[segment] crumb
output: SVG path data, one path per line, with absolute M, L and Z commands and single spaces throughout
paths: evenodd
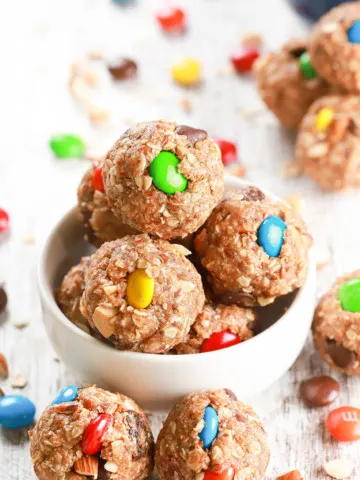
M 232 76 L 234 73 L 233 68 L 229 65 L 228 65 L 220 67 L 217 71 L 216 74 L 218 77 L 225 77 Z
M 299 193 L 295 193 L 285 197 L 284 199 L 293 209 L 299 213 L 304 209 L 305 202 L 303 197 Z
M 28 382 L 25 376 L 21 374 L 17 374 L 12 378 L 11 382 L 11 386 L 14 388 L 18 388 L 20 389 L 25 388 Z
M 319 270 L 323 268 L 329 263 L 331 255 L 329 247 L 328 247 L 324 245 L 319 245 L 315 244 L 313 248 L 314 253 L 316 262 L 316 268 Z
M 242 166 L 238 164 L 234 164 L 225 168 L 225 173 L 231 175 L 242 178 L 243 177 L 246 175 L 246 169 Z
M 110 112 L 106 109 L 100 106 L 88 105 L 86 108 L 88 117 L 91 122 L 91 123 L 99 125 L 104 123 L 108 121 L 110 117 Z
M 261 34 L 253 32 L 249 33 L 251 32 L 244 34 L 241 39 L 241 43 L 246 46 L 257 47 L 258 47 L 262 46 L 263 42 L 263 38 Z
M 324 464 L 324 469 L 327 474 L 332 477 L 336 479 L 344 479 L 350 477 L 351 474 L 354 468 L 354 464 L 345 458 L 338 458 L 329 461 Z
M 104 55 L 101 49 L 99 48 L 92 48 L 88 53 L 88 58 L 91 60 L 100 60 L 104 59 Z
M 183 109 L 186 113 L 191 113 L 193 110 L 193 106 L 189 98 L 185 97 L 179 101 L 179 104 Z
M 282 175 L 284 178 L 288 178 L 297 177 L 302 173 L 302 170 L 300 164 L 295 160 L 288 160 L 283 166 L 282 171 Z
M 30 234 L 25 234 L 23 238 L 23 241 L 25 244 L 34 245 L 36 244 L 36 237 L 34 235 Z
M 28 327 L 29 323 L 29 321 L 28 320 L 24 320 L 22 321 L 21 321 L 14 323 L 14 327 L 20 330 L 24 329 L 24 328 Z

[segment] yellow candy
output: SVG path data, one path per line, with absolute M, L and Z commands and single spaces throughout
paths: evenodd
M 317 115 L 315 123 L 316 130 L 319 132 L 323 132 L 329 127 L 332 122 L 334 118 L 334 112 L 331 108 L 325 107 L 320 110 Z
M 148 307 L 152 301 L 154 293 L 155 283 L 154 279 L 150 277 L 146 274 L 145 270 L 141 269 L 136 270 L 129 275 L 127 287 L 127 298 L 128 304 L 135 308 L 140 309 L 144 309 Z
M 183 86 L 190 86 L 199 83 L 201 76 L 201 63 L 194 59 L 189 57 L 186 57 L 174 63 L 171 69 L 171 73 L 174 81 L 179 84 Z

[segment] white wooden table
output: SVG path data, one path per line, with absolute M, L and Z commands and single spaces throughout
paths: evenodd
M 358 217 L 359 194 L 336 195 L 324 194 L 306 178 L 284 179 L 281 173 L 283 164 L 293 157 L 293 138 L 279 127 L 271 115 L 266 112 L 253 117 L 243 113 L 263 108 L 251 80 L 226 74 L 229 54 L 245 32 L 262 32 L 266 49 L 275 48 L 290 37 L 304 34 L 308 28 L 290 9 L 284 0 L 178 0 L 190 14 L 190 28 L 186 37 L 167 39 L 157 30 L 153 12 L 167 0 L 138 0 L 132 8 L 117 7 L 108 0 L 19 0 L 0 4 L 0 31 L 2 66 L 0 97 L 1 120 L 0 205 L 10 212 L 12 223 L 11 234 L 0 243 L 0 279 L 5 281 L 10 300 L 7 315 L 0 318 L 0 350 L 8 358 L 11 376 L 22 372 L 29 382 L 23 393 L 35 401 L 39 414 L 60 388 L 72 381 L 71 373 L 55 360 L 43 328 L 36 284 L 37 256 L 49 228 L 74 203 L 77 184 L 88 165 L 87 161 L 61 161 L 53 159 L 47 145 L 50 135 L 58 130 L 82 134 L 94 155 L 103 153 L 129 124 L 139 120 L 165 118 L 204 128 L 212 135 L 236 140 L 248 178 L 283 196 L 298 192 L 307 200 L 303 213 L 317 244 L 330 250 L 331 256 L 328 266 L 319 273 L 319 294 L 328 287 L 336 275 L 359 266 L 358 257 L 359 232 Z M 328 478 L 321 469 L 324 460 L 343 455 L 352 458 L 360 473 L 359 445 L 340 445 L 330 440 L 323 426 L 328 409 L 308 411 L 298 400 L 298 387 L 301 380 L 315 374 L 328 373 L 328 369 L 316 358 L 310 340 L 293 368 L 265 394 L 252 402 L 266 424 L 272 453 L 271 463 L 265 478 L 270 479 L 293 468 L 302 470 L 307 480 Z M 70 64 L 96 47 L 110 54 L 128 55 L 138 60 L 140 71 L 138 81 L 115 87 L 108 79 L 104 68 L 100 63 L 100 83 L 93 93 L 93 101 L 112 112 L 109 123 L 101 127 L 91 125 L 83 111 L 70 96 L 68 86 Z M 0 431 L 0 479 L 5 480 L 26 480 L 34 478 L 28 452 L 29 444 L 25 433 Z M 185 91 L 171 83 L 168 71 L 173 60 L 184 55 L 196 56 L 203 61 L 205 82 L 201 90 Z M 360 392 L 359 379 L 339 377 L 343 391 L 336 404 L 357 404 Z M 185 96 L 193 105 L 192 113 L 186 114 L 179 103 Z M 159 418 L 151 418 L 155 434 L 160 424 Z M 21 330 L 14 325 L 27 320 L 30 326 Z M 0 385 L 8 392 L 12 391 L 9 380 Z M 260 354 L 252 361 L 267 362 Z

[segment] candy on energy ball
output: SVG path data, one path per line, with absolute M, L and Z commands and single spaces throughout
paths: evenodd
M 164 32 L 171 33 L 184 32 L 186 28 L 186 18 L 185 14 L 183 10 L 177 7 L 173 7 L 169 7 L 164 9 L 156 14 L 157 21 Z
M 360 439 L 360 409 L 350 406 L 343 406 L 331 411 L 328 416 L 326 422 L 326 426 L 329 433 L 337 440 L 343 442 L 350 442 Z
M 77 398 L 78 394 L 78 388 L 73 385 L 69 385 L 71 386 L 64 387 L 58 394 L 55 399 L 52 403 L 52 405 L 60 404 L 65 402 L 69 402 L 73 401 Z
M 219 423 L 218 416 L 214 408 L 210 406 L 207 406 L 204 411 L 203 421 L 204 425 L 203 429 L 199 433 L 199 437 L 202 443 L 204 449 L 210 448 L 216 438 L 218 434 Z
M 308 80 L 310 80 L 316 78 L 317 76 L 316 72 L 311 62 L 310 56 L 308 52 L 305 52 L 300 55 L 299 60 L 300 69 L 304 77 Z
M 270 257 L 279 257 L 284 240 L 284 233 L 286 229 L 286 223 L 282 219 L 277 216 L 269 216 L 262 222 L 258 230 L 258 243 Z
M 183 238 L 197 230 L 204 222 L 222 196 L 224 187 L 222 162 L 219 148 L 204 130 L 165 121 L 144 122 L 126 131 L 107 154 L 103 169 L 103 176 L 107 201 L 116 216 L 135 229 L 165 239 Z
M 250 187 L 226 195 L 223 201 L 219 203 L 194 239 L 195 249 L 207 274 L 209 282 L 219 303 L 235 303 L 241 306 L 264 305 L 272 303 L 277 297 L 290 293 L 303 284 L 306 276 L 308 251 L 311 245 L 311 239 L 304 224 L 296 212 L 284 203 L 268 199 L 257 187 Z M 281 228 L 276 226 L 274 235 L 265 228 L 261 229 L 265 218 L 276 217 L 286 225 L 285 231 L 281 222 Z
M 230 164 L 236 162 L 237 158 L 237 147 L 235 143 L 222 139 L 217 139 L 215 140 L 220 149 L 222 158 L 222 161 L 224 165 L 225 166 Z
M 4 209 L 0 208 L 0 234 L 5 232 L 9 229 L 10 219 L 8 214 Z
M 259 58 L 260 54 L 259 50 L 256 48 L 242 48 L 241 50 L 236 52 L 232 54 L 231 59 L 232 64 L 234 68 L 237 73 L 246 73 L 251 71 L 255 61 Z
M 28 426 L 34 419 L 36 411 L 34 404 L 27 398 L 21 395 L 6 395 L 0 397 L 0 425 L 9 429 L 19 429 Z
M 155 456 L 156 467 L 162 480 L 172 480 L 176 478 L 183 478 L 187 480 L 195 480 L 200 478 L 229 480 L 237 477 L 246 480 L 258 480 L 263 477 L 269 460 L 269 449 L 265 433 L 260 421 L 251 407 L 238 401 L 234 393 L 226 389 L 203 391 L 187 395 L 172 408 L 160 432 L 156 443 Z M 207 425 L 207 411 L 213 421 L 205 445 L 200 436 Z
M 201 81 L 202 69 L 201 63 L 197 60 L 193 58 L 189 57 L 184 57 L 173 64 L 171 68 L 171 74 L 174 81 L 181 86 L 188 87 L 196 85 Z
M 319 22 L 315 25 L 310 38 L 310 42 L 309 51 L 312 63 L 316 71 L 330 83 L 336 87 L 349 92 L 360 93 L 360 77 L 358 73 L 360 68 L 360 50 L 358 44 L 360 40 L 360 2 L 351 2 L 342 4 L 334 8 L 321 18 Z
M 201 347 L 201 353 L 218 350 L 232 346 L 240 343 L 241 341 L 238 335 L 233 333 L 228 330 L 221 330 L 223 331 L 213 333 L 209 338 L 204 341 Z
M 85 144 L 83 140 L 78 136 L 71 134 L 60 134 L 51 138 L 50 143 L 50 147 L 55 155 L 57 157 L 62 159 L 73 158 L 83 158 L 85 151 Z
M 316 130 L 319 132 L 324 132 L 331 124 L 334 118 L 334 112 L 331 108 L 327 107 L 325 107 L 318 111 L 316 118 L 315 123 Z
M 204 293 L 200 276 L 193 265 L 185 256 L 190 252 L 180 245 L 171 244 L 163 240 L 153 240 L 147 235 L 133 235 L 116 241 L 103 244 L 91 258 L 85 289 L 82 300 L 82 309 L 92 328 L 117 348 L 150 353 L 164 353 L 182 341 L 204 305 Z
M 301 168 L 324 189 L 338 191 L 348 190 L 360 187 L 360 174 L 357 167 L 360 144 L 360 127 L 359 123 L 360 107 L 360 97 L 355 95 L 332 95 L 322 97 L 313 104 L 302 120 L 297 137 L 295 150 L 296 158 Z M 322 116 L 325 109 L 334 112 L 328 118 L 322 128 L 318 129 L 319 116 Z
M 98 191 L 103 192 L 105 191 L 104 186 L 102 175 L 102 165 L 96 166 L 93 172 L 93 176 L 92 181 L 93 189 Z
M 340 302 L 342 310 L 354 313 L 360 312 L 360 278 L 353 278 L 343 283 L 339 289 L 338 294 L 338 298 Z
M 318 76 L 309 80 L 303 74 L 301 69 L 300 58 L 304 59 L 303 55 L 307 52 L 308 45 L 306 41 L 296 40 L 291 40 L 284 45 L 281 50 L 267 54 L 257 60 L 254 66 L 254 72 L 257 82 L 258 91 L 263 101 L 266 105 L 276 116 L 283 125 L 288 128 L 297 128 L 303 117 L 312 103 L 317 99 L 329 92 L 330 87 L 323 79 Z
M 318 377 L 313 377 L 303 382 L 300 387 L 300 394 L 305 403 L 309 406 L 314 407 L 319 407 L 328 405 L 334 402 L 338 398 L 340 390 L 340 386 L 338 382 L 332 378 L 328 376 L 316 376 Z
M 101 449 L 102 445 L 102 439 L 104 435 L 111 425 L 113 420 L 111 415 L 107 414 L 100 414 L 92 420 L 85 430 L 83 434 L 83 438 L 81 444 L 82 451 L 86 455 L 94 455 L 98 454 Z

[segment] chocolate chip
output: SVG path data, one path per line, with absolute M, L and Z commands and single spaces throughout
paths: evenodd
M 115 80 L 123 80 L 132 78 L 136 76 L 137 72 L 137 66 L 136 62 L 128 58 L 120 58 L 115 60 L 108 64 L 108 70 Z
M 292 40 L 286 44 L 285 49 L 289 55 L 293 56 L 294 58 L 298 58 L 304 53 L 307 51 L 307 43 L 301 40 Z
M 351 367 L 353 363 L 357 360 L 357 356 L 355 352 L 349 350 L 342 345 L 337 343 L 334 339 L 327 339 L 325 346 L 326 351 L 336 365 L 341 368 L 344 369 Z
M 250 186 L 242 191 L 241 193 L 243 196 L 243 200 L 248 201 L 261 201 L 265 199 L 265 195 L 264 194 L 261 190 L 256 187 L 252 186 Z
M 4 312 L 5 308 L 6 308 L 8 299 L 4 287 L 0 285 L 0 313 Z
M 328 405 L 335 401 L 339 394 L 340 390 L 340 386 L 338 382 L 334 379 L 328 376 L 317 376 L 309 379 L 303 382 L 300 387 L 300 394 L 302 399 L 308 406 L 312 406 L 316 407 Z
M 192 147 L 199 141 L 206 139 L 208 135 L 206 131 L 201 129 L 196 129 L 189 126 L 183 125 L 178 125 L 175 130 L 175 132 L 179 135 L 186 136 L 189 142 Z
M 223 303 L 221 304 L 230 305 L 235 304 L 241 306 L 252 306 L 256 304 L 256 300 L 254 296 L 248 293 L 244 292 L 233 292 L 229 291 L 224 293 L 217 297 L 218 303 Z
M 128 428 L 128 433 L 130 437 L 134 440 L 137 449 L 136 454 L 133 455 L 133 459 L 140 459 L 143 455 L 149 443 L 150 439 L 150 435 L 144 421 L 143 417 L 138 413 L 132 410 L 129 410 L 125 412 L 126 417 L 124 418 Z
M 226 388 L 224 389 L 229 398 L 234 401 L 237 401 L 237 397 L 233 391 L 230 389 Z
M 110 480 L 110 477 L 111 473 L 106 470 L 105 470 L 104 466 L 106 462 L 101 458 L 99 460 L 99 466 L 97 479 L 100 480 Z

